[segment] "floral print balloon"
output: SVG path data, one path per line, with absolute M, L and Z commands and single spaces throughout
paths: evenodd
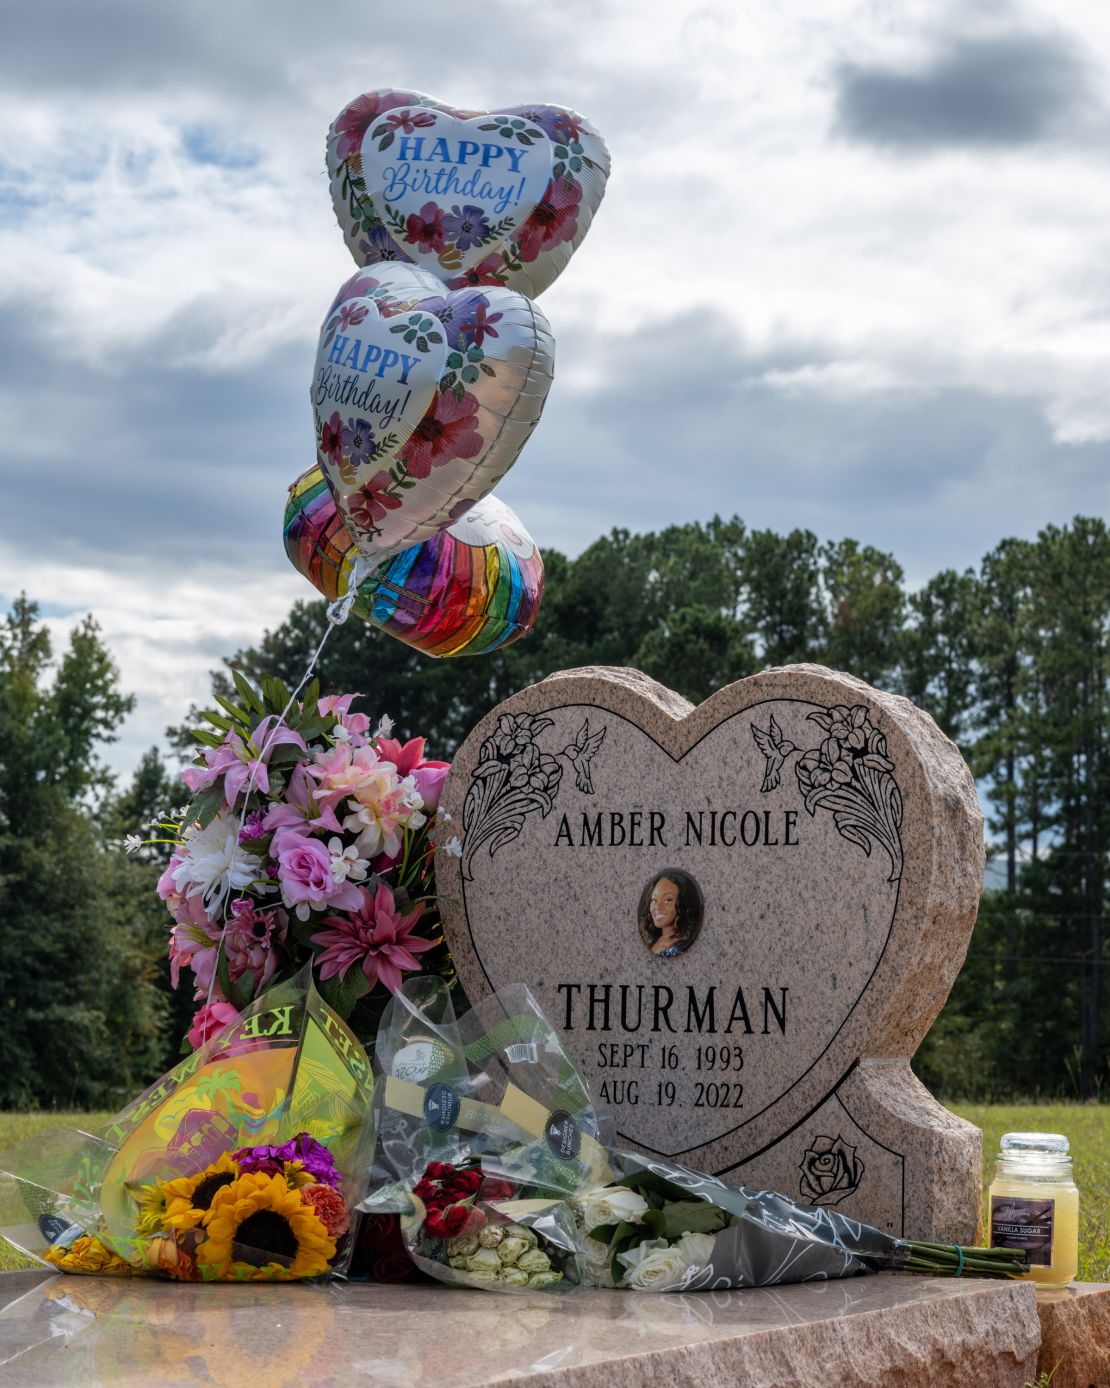
M 492 112 L 459 110 L 415 92 L 389 89 L 362 94 L 340 112 L 328 133 L 327 162 L 335 211 L 349 249 L 359 265 L 368 266 L 391 260 L 419 265 L 454 289 L 470 286 L 508 287 L 537 298 L 560 274 L 584 238 L 604 194 L 610 161 L 603 139 L 587 120 L 569 109 L 545 104 L 499 108 Z
M 553 376 L 554 342 L 545 316 L 524 295 L 499 287 L 447 290 L 439 280 L 415 266 L 392 264 L 357 273 L 343 285 L 326 314 L 320 336 L 311 391 L 319 465 L 350 538 L 364 556 L 377 560 L 426 541 L 487 495 L 512 465 L 538 420 Z

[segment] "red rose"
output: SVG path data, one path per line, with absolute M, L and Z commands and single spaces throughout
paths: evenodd
M 506 1180 L 494 1178 L 486 1178 L 483 1182 L 481 1188 L 481 1198 L 485 1201 L 495 1201 L 509 1199 L 514 1195 L 515 1191 L 513 1184 Z

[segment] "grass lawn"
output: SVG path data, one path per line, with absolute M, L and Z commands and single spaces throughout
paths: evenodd
M 983 1129 L 984 1171 L 984 1196 L 993 1174 L 993 1163 L 1001 1135 L 1008 1131 L 1028 1130 L 1062 1132 L 1069 1137 L 1075 1162 L 1075 1177 L 1080 1190 L 1080 1280 L 1110 1282 L 1110 1106 L 1068 1104 L 1015 1106 L 951 1104 L 951 1109 Z M 0 1150 L 16 1145 L 51 1127 L 70 1125 L 94 1132 L 110 1119 L 111 1114 L 22 1114 L 0 1113 Z M 27 1265 L 25 1259 L 0 1245 L 0 1271 Z

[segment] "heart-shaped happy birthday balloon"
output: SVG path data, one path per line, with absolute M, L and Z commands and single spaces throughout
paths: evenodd
M 416 267 L 394 264 L 356 273 L 344 284 L 328 312 L 321 331 L 312 390 L 318 460 L 341 517 L 356 547 L 369 558 L 380 558 L 429 539 L 485 496 L 511 467 L 538 420 L 552 379 L 554 343 L 546 317 L 523 295 L 500 287 L 449 291 L 432 276 Z
M 454 109 L 418 93 L 389 89 L 362 94 L 343 109 L 328 132 L 327 163 L 336 215 L 351 253 L 361 266 L 392 259 L 418 264 L 455 289 L 469 285 L 502 285 L 536 298 L 557 278 L 584 237 L 604 194 L 609 167 L 608 152 L 600 135 L 586 120 L 569 109 L 541 104 L 479 112 Z
M 357 616 L 425 654 L 443 657 L 479 654 L 510 644 L 533 629 L 544 587 L 542 555 L 512 510 L 492 496 L 486 496 L 450 526 L 427 540 L 387 559 L 360 585 L 353 609 Z M 346 593 L 357 551 L 335 507 L 319 466 L 304 473 L 290 488 L 284 519 L 284 544 L 292 564 L 330 601 Z

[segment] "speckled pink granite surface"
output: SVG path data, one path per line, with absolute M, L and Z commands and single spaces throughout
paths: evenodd
M 768 1290 L 670 1295 L 591 1291 L 563 1299 L 531 1293 L 510 1296 L 429 1286 L 376 1286 L 367 1284 L 198 1286 L 147 1281 L 0 1273 L 0 1380 L 8 1388 L 144 1388 L 204 1384 L 219 1388 L 467 1388 L 510 1381 L 538 1388 L 823 1388 L 908 1388 L 974 1384 L 976 1388 L 1019 1388 L 1034 1375 L 1039 1334 L 1034 1291 L 1029 1284 L 935 1281 L 891 1274 Z

